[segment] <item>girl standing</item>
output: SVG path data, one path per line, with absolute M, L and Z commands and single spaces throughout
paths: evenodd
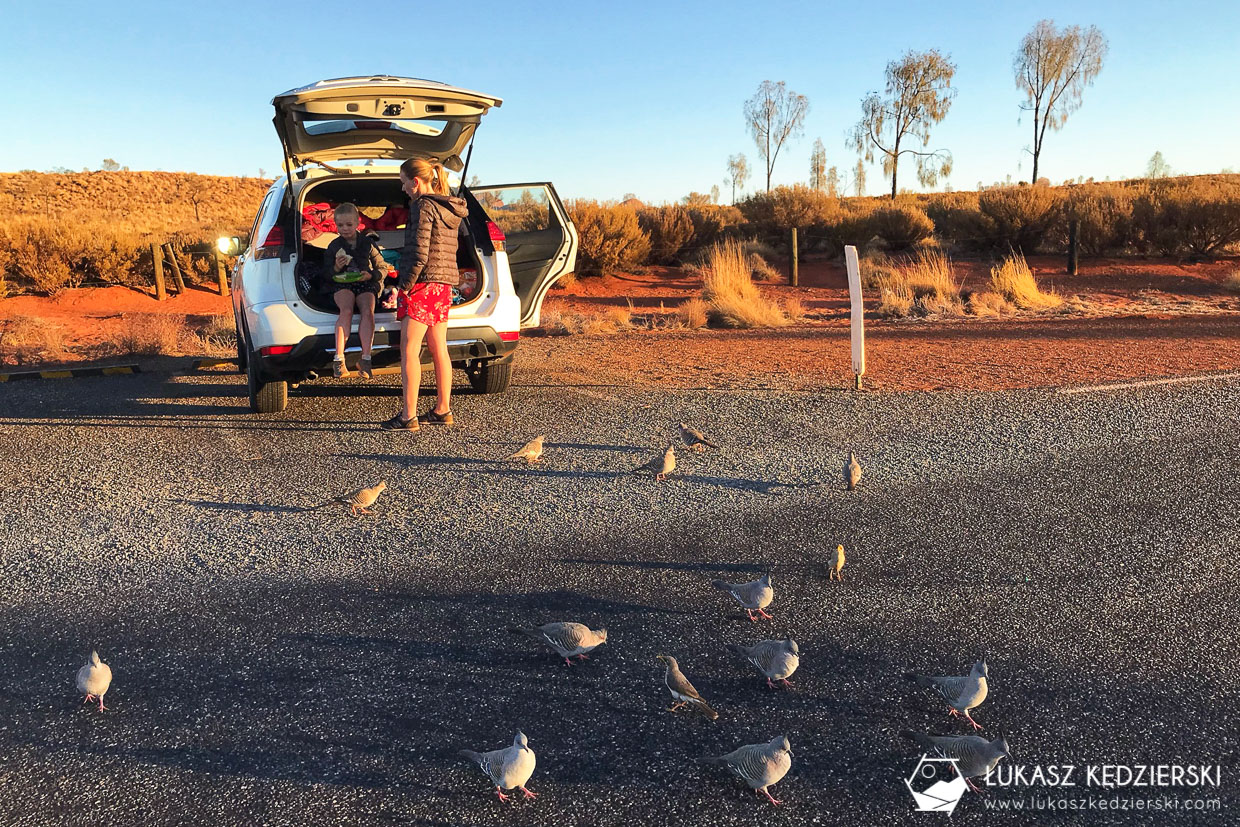
M 462 219 L 469 213 L 464 199 L 450 194 L 446 173 L 442 165 L 421 159 L 407 159 L 400 168 L 401 188 L 412 198 L 397 278 L 398 303 L 397 317 L 401 325 L 402 408 L 382 426 L 393 430 L 418 431 L 417 399 L 421 380 L 420 350 L 424 337 L 432 358 L 436 382 L 436 404 L 420 419 L 423 424 L 453 425 L 450 403 L 452 368 L 447 347 L 447 318 L 451 303 L 451 288 L 459 284 L 457 252 Z

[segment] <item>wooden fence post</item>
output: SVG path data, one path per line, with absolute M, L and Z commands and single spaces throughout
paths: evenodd
M 217 274 L 220 295 L 226 297 L 230 294 L 224 258 L 218 249 L 213 247 L 212 252 Z
M 790 231 L 790 285 L 794 287 L 799 286 L 797 228 L 793 227 Z
M 1073 220 L 1069 221 L 1069 244 L 1067 268 L 1068 275 L 1078 275 L 1079 222 L 1079 220 Z
M 171 243 L 164 243 L 163 248 L 167 254 L 172 271 L 174 280 L 179 295 L 184 293 L 186 288 L 178 262 L 177 262 L 174 249 Z
M 153 241 L 150 245 L 150 249 L 153 262 L 154 271 L 156 299 L 160 301 L 166 300 L 167 296 L 164 276 L 162 256 L 162 249 Z

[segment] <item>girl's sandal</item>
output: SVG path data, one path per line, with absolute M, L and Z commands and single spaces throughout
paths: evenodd
M 392 418 L 382 423 L 381 428 L 388 430 L 414 432 L 420 430 L 418 418 L 414 417 L 407 420 L 403 419 L 398 411 Z
M 450 410 L 442 414 L 436 413 L 433 409 L 419 418 L 420 422 L 424 424 L 450 426 L 454 424 L 453 416 Z

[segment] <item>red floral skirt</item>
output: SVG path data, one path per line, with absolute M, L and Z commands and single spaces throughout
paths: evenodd
M 429 327 L 447 320 L 452 298 L 451 287 L 446 284 L 435 282 L 416 283 L 409 292 L 398 291 L 397 312 L 397 320 L 409 318 Z

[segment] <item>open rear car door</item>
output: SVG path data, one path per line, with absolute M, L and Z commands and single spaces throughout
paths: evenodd
M 577 233 L 552 184 L 548 182 L 471 186 L 469 191 L 504 234 L 508 261 L 514 288 L 521 301 L 521 327 L 538 326 L 541 306 L 548 290 L 559 277 L 575 268 L 577 248 Z

